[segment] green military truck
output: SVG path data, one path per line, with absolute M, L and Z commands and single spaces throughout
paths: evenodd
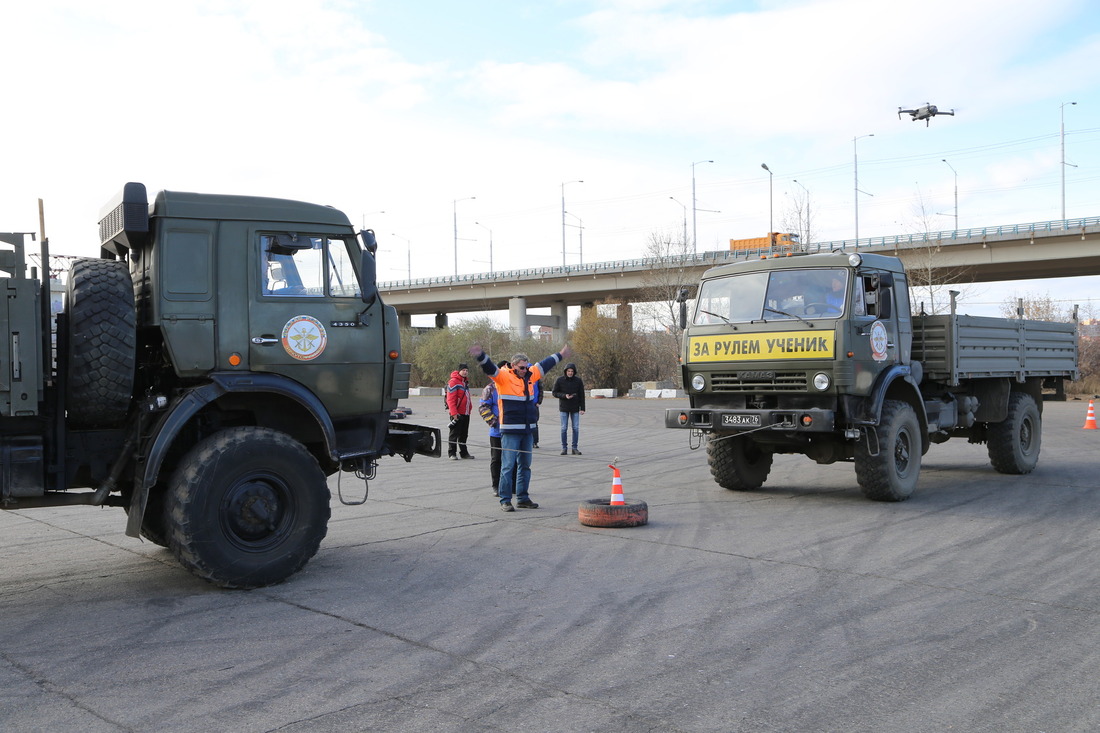
M 100 224 L 100 258 L 75 259 L 66 277 L 64 311 L 51 313 L 48 240 L 40 241 L 41 273 L 31 266 L 33 235 L 0 233 L 0 275 L 6 295 L 0 311 L 0 508 L 10 510 L 69 505 L 117 506 L 128 513 L 126 533 L 168 547 L 187 570 L 223 588 L 252 588 L 282 582 L 314 556 L 327 531 L 331 500 L 326 477 L 342 470 L 373 479 L 380 456 L 441 455 L 438 429 L 390 422 L 391 412 L 408 393 L 410 366 L 402 361 L 396 311 L 382 302 L 375 284 L 375 237 L 369 229 L 356 234 L 346 215 L 331 207 L 281 199 L 161 191 L 150 206 L 144 185 L 130 182 L 104 210 Z
M 916 488 L 922 457 L 932 444 L 958 437 L 986 445 L 993 468 L 1005 474 L 1024 474 L 1034 469 L 1040 452 L 1043 391 L 1064 397 L 1064 382 L 1078 377 L 1076 324 L 968 316 L 955 313 L 954 298 L 950 315 L 912 315 L 906 274 L 900 259 L 883 255 L 838 252 L 743 261 L 705 271 L 698 289 L 693 316 L 688 324 L 687 291 L 681 292 L 682 373 L 691 408 L 666 410 L 665 427 L 688 430 L 692 449 L 705 443 L 711 473 L 720 486 L 733 490 L 754 490 L 766 482 L 775 454 L 803 454 L 821 464 L 853 460 L 858 483 L 867 498 L 883 501 L 905 501 Z

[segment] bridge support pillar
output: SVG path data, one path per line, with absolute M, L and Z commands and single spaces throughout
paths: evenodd
M 514 297 L 509 299 L 509 325 L 514 337 L 518 339 L 527 338 L 530 334 L 530 329 L 526 307 L 526 299 L 522 297 Z
M 568 329 L 568 307 L 564 301 L 557 301 L 551 307 L 551 318 L 557 320 L 557 325 L 552 326 L 552 339 L 554 344 L 560 344 L 565 341 Z
M 402 313 L 398 312 L 398 324 L 400 329 L 411 329 L 411 313 Z
M 438 313 L 435 317 L 435 327 L 438 329 L 446 329 L 448 326 L 448 317 L 446 313 Z

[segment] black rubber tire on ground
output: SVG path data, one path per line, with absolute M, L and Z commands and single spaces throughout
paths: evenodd
M 238 427 L 222 430 L 200 442 L 183 459 L 170 480 L 166 516 L 169 546 L 181 564 L 197 576 L 221 587 L 246 589 L 278 584 L 302 568 L 317 551 L 328 529 L 330 495 L 325 476 L 313 455 L 294 439 L 281 432 L 259 427 Z
M 585 500 L 581 502 L 578 509 L 578 518 L 581 524 L 586 526 L 610 528 L 617 527 L 629 527 L 645 525 L 648 521 L 648 504 L 643 501 L 628 501 L 623 505 L 610 505 L 610 498 Z
M 750 439 L 742 436 L 711 438 L 707 443 L 706 449 L 711 473 L 717 483 L 724 488 L 731 490 L 753 490 L 761 487 L 769 475 L 774 456 L 771 452 L 763 451 Z
M 1010 395 L 1006 420 L 1001 422 L 990 424 L 987 431 L 987 451 L 993 468 L 1002 474 L 1025 474 L 1031 472 L 1037 464 L 1041 447 L 1041 415 L 1033 397 L 1029 394 L 1022 392 L 1015 392 Z
M 129 409 L 133 389 L 136 358 L 136 321 L 133 287 L 127 263 L 118 261 L 95 259 L 79 259 L 72 264 L 67 285 L 66 304 L 69 324 L 67 410 L 69 420 L 74 426 L 95 427 L 111 427 L 121 422 Z
M 895 400 L 886 400 L 883 405 L 880 423 L 878 427 L 879 450 L 877 455 L 871 455 L 868 449 L 868 442 L 865 438 L 858 442 L 855 455 L 855 470 L 858 482 L 864 495 L 869 499 L 879 501 L 902 501 L 910 497 L 916 486 L 920 473 L 922 450 L 919 421 L 913 408 L 907 403 Z

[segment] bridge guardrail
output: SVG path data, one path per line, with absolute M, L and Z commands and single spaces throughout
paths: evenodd
M 514 280 L 540 276 L 619 272 L 651 269 L 656 265 L 679 265 L 716 264 L 755 257 L 774 251 L 769 248 L 736 251 L 716 250 L 669 258 L 639 258 L 595 263 L 500 271 L 452 276 L 442 276 L 378 282 L 379 290 L 390 290 Z M 975 238 L 1079 230 L 1088 227 L 1100 227 L 1100 216 L 1051 221 L 910 234 L 906 234 L 804 244 L 801 251 L 817 253 L 849 248 L 855 250 L 862 248 L 899 246 L 938 242 L 946 245 L 971 242 Z

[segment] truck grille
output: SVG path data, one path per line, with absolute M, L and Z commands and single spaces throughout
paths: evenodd
M 745 374 L 732 372 L 730 373 L 715 373 L 710 377 L 711 391 L 717 393 L 763 393 L 806 392 L 808 383 L 806 372 L 772 372 L 763 374 L 757 373 Z

